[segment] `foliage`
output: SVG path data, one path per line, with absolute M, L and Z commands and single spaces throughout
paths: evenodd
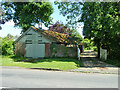
M 107 49 L 110 54 L 115 53 L 115 57 L 118 56 L 119 58 L 120 49 L 119 45 L 120 45 L 120 26 L 120 9 L 119 11 L 120 6 L 120 2 L 54 2 L 59 5 L 58 6 L 58 7 L 63 15 L 68 17 L 69 22 L 68 23 L 73 25 L 74 24 L 81 22 L 84 22 L 84 26 L 83 29 L 85 37 L 89 38 L 93 38 L 96 45 L 99 47 L 101 46 L 103 48 Z
M 49 26 L 49 31 L 52 31 L 61 33 L 70 35 L 72 32 L 70 30 L 70 28 L 69 28 L 60 22 L 58 21 L 54 24 L 51 25 L 53 26 Z
M 56 49 L 58 45 L 56 44 L 51 44 L 50 47 L 50 51 L 55 54 L 57 53 L 57 49 Z
M 60 56 L 65 57 L 69 58 L 67 57 L 77 58 L 75 54 L 76 52 L 76 47 L 75 46 L 71 47 L 67 47 L 63 45 L 65 44 L 57 45 L 59 44 L 51 44 L 50 46 L 51 56 L 50 57 L 62 57 Z M 75 52 L 75 53 L 74 54 L 74 52 Z M 57 56 L 57 55 L 58 55 L 59 56 Z
M 34 25 L 32 26 L 35 26 L 36 22 L 38 25 L 39 23 L 43 23 L 47 26 L 49 25 L 52 20 L 53 19 L 49 16 L 53 13 L 53 9 L 52 6 L 50 2 L 4 2 L 3 4 L 2 2 L 2 7 L 5 12 L 5 17 L 7 21 L 12 20 L 12 18 L 15 24 L 15 26 L 23 27 L 22 28 L 24 33 L 30 26 Z
M 49 27 L 49 31 L 53 31 L 56 32 L 64 34 L 62 35 L 66 34 L 70 36 L 71 38 L 70 37 L 71 40 L 69 41 L 80 41 L 78 42 L 82 41 L 82 39 L 81 35 L 77 32 L 78 31 L 72 28 L 71 29 L 67 27 L 69 26 L 63 24 L 58 21 L 56 23 Z M 70 38 L 67 37 L 66 39 L 68 40 Z M 70 42 L 73 43 L 75 42 Z M 68 43 L 68 42 L 67 41 L 67 43 Z
M 14 48 L 13 45 L 14 40 L 13 42 L 13 36 L 9 34 L 5 37 L 3 38 L 2 38 L 0 42 L 2 42 L 1 51 L 2 49 L 2 54 L 5 55 L 13 55 L 14 54 L 13 49 Z
M 115 57 L 120 55 L 116 54 L 120 52 L 119 42 L 120 40 L 120 30 L 119 32 L 120 24 L 120 13 L 118 8 L 120 8 L 120 2 L 116 3 L 118 2 L 110 2 L 112 3 L 108 2 L 102 3 L 103 2 L 99 3 L 99 2 L 97 3 L 85 3 L 82 9 L 83 14 L 82 15 L 81 21 L 83 21 L 85 25 L 84 28 L 84 32 L 86 36 L 87 37 L 91 38 L 92 36 L 94 39 L 95 43 L 102 47 L 103 48 L 107 49 L 110 54 L 113 52 L 117 55 L 114 55 Z
M 93 40 L 91 39 L 86 38 L 82 40 L 82 43 L 84 47 L 84 49 L 91 50 L 92 50 L 96 51 L 97 49 L 95 48 L 97 48 L 94 44 Z
M 59 2 L 55 1 L 55 4 L 58 5 L 58 10 L 59 8 L 60 12 L 63 16 L 67 16 L 68 25 L 69 24 L 73 26 L 73 25 L 77 23 L 75 22 L 79 22 L 77 21 L 79 20 L 81 15 L 80 16 L 81 9 L 81 5 L 84 3 L 78 2 Z
M 71 35 L 74 39 L 75 40 L 80 41 L 84 40 L 83 39 L 80 34 L 77 30 L 72 28 L 71 30 L 72 34 Z
M 82 43 L 85 49 L 90 50 L 91 44 L 90 40 L 86 38 L 87 39 L 83 39 Z
M 56 58 L 42 59 L 32 59 L 35 61 L 30 60 L 33 62 L 27 62 L 25 61 L 29 60 L 23 57 L 17 57 L 11 56 L 13 57 L 9 56 L 2 56 L 2 59 L 0 59 L 0 62 L 2 62 L 2 66 L 15 66 L 19 67 L 32 68 L 36 68 L 40 69 L 38 68 L 53 69 L 68 70 L 75 69 L 79 68 L 81 66 L 82 62 L 77 60 L 73 58 Z M 20 61 L 17 61 L 18 60 Z
M 5 14 L 1 7 L 0 8 L 0 18 L 1 16 L 0 21 L 0 31 L 2 29 L 1 24 L 5 24 L 6 21 L 5 18 L 3 18 Z

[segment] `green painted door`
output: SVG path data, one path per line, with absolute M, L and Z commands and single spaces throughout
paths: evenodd
M 26 57 L 38 58 L 45 57 L 45 44 L 26 44 Z

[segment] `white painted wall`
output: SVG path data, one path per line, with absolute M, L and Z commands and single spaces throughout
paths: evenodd
M 27 34 L 33 34 L 31 35 L 25 35 L 17 42 L 20 43 L 25 43 L 26 40 L 32 40 L 32 44 L 26 44 L 26 57 L 30 57 L 34 58 L 45 57 L 45 44 L 43 43 L 50 43 L 51 41 L 44 37 L 42 34 L 38 33 L 31 29 L 28 33 L 27 31 Z M 38 43 L 38 40 L 42 40 L 42 42 L 40 43 Z M 41 36 L 43 37 L 38 37 Z
M 50 42 L 50 40 L 49 40 L 42 35 L 43 34 L 38 33 L 31 29 L 27 34 L 33 34 L 31 35 L 25 35 L 17 42 L 20 43 L 24 43 L 26 39 L 27 40 L 32 40 L 33 42 L 33 44 L 37 44 L 39 39 L 40 40 L 41 40 L 46 43 Z M 41 36 L 43 37 L 38 37 Z

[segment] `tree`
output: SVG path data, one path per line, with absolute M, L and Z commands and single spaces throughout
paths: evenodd
M 59 2 L 55 1 L 55 4 L 58 5 L 58 10 L 59 8 L 60 12 L 63 16 L 67 16 L 67 18 L 68 24 L 73 26 L 75 24 L 80 20 L 81 14 L 80 16 L 81 10 L 81 6 L 84 4 L 80 2 Z
M 24 33 L 31 25 L 35 26 L 36 22 L 37 24 L 41 23 L 44 23 L 46 27 L 47 26 L 51 23 L 52 19 L 50 16 L 53 12 L 53 10 L 52 6 L 50 2 L 4 2 L 3 4 L 2 2 L 2 7 L 5 12 L 5 17 L 7 21 L 12 20 L 14 21 L 16 27 L 17 26 L 18 26 L 22 28 L 23 30 Z
M 118 56 L 120 55 L 116 54 L 120 52 L 119 44 L 120 36 L 120 29 L 119 31 L 120 25 L 120 13 L 118 8 L 120 8 L 120 2 L 116 3 L 118 2 L 103 2 L 105 3 L 101 2 L 102 3 L 98 2 L 91 3 L 93 2 L 89 3 L 85 3 L 82 9 L 82 14 L 81 21 L 83 21 L 86 26 L 84 26 L 84 31 L 86 36 L 90 38 L 93 37 L 95 42 L 96 43 L 98 47 L 98 51 L 99 51 L 99 47 L 101 47 L 108 50 L 109 53 L 114 52 L 114 54 L 118 55 Z
M 0 47 L 2 51 L 2 55 L 13 55 L 14 54 L 13 50 L 14 48 L 13 44 L 14 40 L 13 42 L 13 36 L 9 34 L 7 36 L 1 39 L 0 38 L 0 42 L 2 42 L 2 46 Z
M 5 14 L 1 7 L 0 8 L 0 31 L 2 29 L 1 24 L 5 24 L 5 19 L 3 17 Z M 1 4 L 0 3 L 0 5 L 1 5 Z
M 94 40 L 94 41 L 98 47 L 98 56 L 99 54 L 99 48 L 102 47 L 108 50 L 110 54 L 112 52 L 119 56 L 118 54 L 120 51 L 119 43 L 120 39 L 120 29 L 119 31 L 120 25 L 120 9 L 119 11 L 120 6 L 120 2 L 82 2 L 84 3 L 80 2 L 69 3 L 65 2 L 56 2 L 57 5 L 58 3 L 58 7 L 63 15 L 68 17 L 70 25 L 71 24 L 76 24 L 74 23 L 84 22 L 84 27 L 83 29 L 85 37 L 89 38 L 93 38 Z
M 72 33 L 73 32 L 69 29 L 71 28 L 69 28 L 61 22 L 57 21 L 54 25 L 53 23 L 52 26 L 49 26 L 49 31 L 53 31 L 65 34 L 69 34 L 68 35 Z
M 67 34 L 72 37 L 71 39 L 78 41 L 82 41 L 83 38 L 81 36 L 76 29 L 71 28 L 71 29 L 67 27 L 69 26 L 65 25 L 61 22 L 57 21 L 56 23 L 51 26 L 49 26 L 49 30 L 52 31 L 61 33 L 66 34 Z
M 84 49 L 91 50 L 92 50 L 96 51 L 97 49 L 97 48 L 94 44 L 93 40 L 91 39 L 86 38 L 82 40 L 82 43 L 84 47 Z

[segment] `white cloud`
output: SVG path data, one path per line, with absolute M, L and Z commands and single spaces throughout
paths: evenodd
M 83 25 L 82 25 L 78 27 L 77 28 L 78 33 L 79 32 L 82 37 L 84 37 L 83 34 Z
M 7 22 L 6 21 L 5 25 L 10 26 L 14 26 L 14 24 L 13 20 L 11 20 Z
M 20 35 L 21 29 L 19 28 L 15 28 L 14 26 L 14 22 L 11 20 L 7 22 L 6 23 L 1 25 L 2 26 L 2 30 L 0 30 L 0 37 L 3 37 L 7 35 L 8 34 L 10 34 L 14 36 L 16 35 Z

